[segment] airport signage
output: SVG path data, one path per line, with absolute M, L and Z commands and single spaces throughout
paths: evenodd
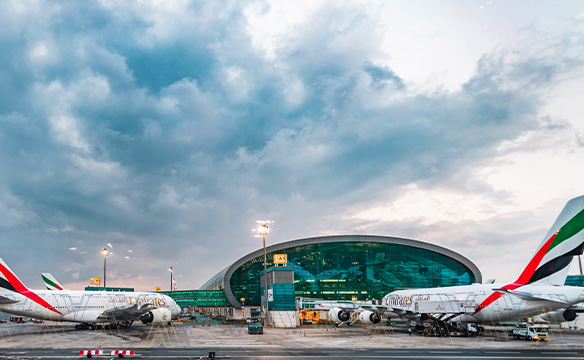
M 285 265 L 287 262 L 287 254 L 275 254 L 274 257 L 274 264 L 281 264 Z
M 101 285 L 101 278 L 99 277 L 91 277 L 90 280 L 90 285 L 95 285 L 93 286 Z

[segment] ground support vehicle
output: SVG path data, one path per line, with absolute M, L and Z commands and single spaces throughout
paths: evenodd
M 549 339 L 549 325 L 543 324 L 535 324 L 531 325 L 523 324 L 518 324 L 514 329 L 509 330 L 507 336 L 512 337 L 515 339 L 533 340 L 540 341 L 544 341 Z
M 302 310 L 299 312 L 299 316 L 302 324 L 305 325 L 316 324 L 320 320 L 320 316 L 319 312 L 312 310 Z
M 442 337 L 446 336 L 457 337 L 467 337 L 476 336 L 480 334 L 475 324 L 469 324 L 461 323 L 453 324 L 448 322 L 432 319 L 433 320 L 428 320 L 423 323 L 423 327 L 422 334 L 425 336 L 433 336 Z
M 254 319 L 252 320 L 248 320 L 248 334 L 263 334 L 263 326 L 258 320 Z

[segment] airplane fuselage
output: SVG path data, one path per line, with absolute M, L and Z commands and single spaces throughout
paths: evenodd
M 27 293 L 3 292 L 3 296 L 17 302 L 9 304 L 0 304 L 0 311 L 12 314 L 47 320 L 95 323 L 100 322 L 110 322 L 109 320 L 99 319 L 99 315 L 108 310 L 124 308 L 136 304 L 140 307 L 147 303 L 156 308 L 167 308 L 174 318 L 180 314 L 180 309 L 170 297 L 162 294 L 142 292 L 117 292 L 95 291 L 78 291 L 66 290 L 62 291 L 42 290 L 32 290 Z
M 472 284 L 474 285 L 437 288 L 402 290 L 387 294 L 383 299 L 383 304 L 394 310 L 387 315 L 412 317 L 416 314 L 427 313 L 442 313 L 459 314 L 451 321 L 458 321 L 470 323 L 496 323 L 516 320 L 520 318 L 529 317 L 564 308 L 577 303 L 584 301 L 584 288 L 579 287 L 561 286 L 525 285 L 517 289 L 526 294 L 530 294 L 529 299 L 497 290 L 502 288 L 506 284 Z

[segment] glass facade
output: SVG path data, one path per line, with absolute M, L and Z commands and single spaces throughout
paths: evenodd
M 566 286 L 571 286 L 584 287 L 584 275 L 570 275 L 568 276 L 567 277 L 565 283 Z
M 379 300 L 389 292 L 400 289 L 463 285 L 468 285 L 477 281 L 472 271 L 459 262 L 445 255 L 432 251 L 405 245 L 362 241 L 358 242 L 333 242 L 304 245 L 268 253 L 268 267 L 272 266 L 273 254 L 287 254 L 288 262 L 286 266 L 294 268 L 294 289 L 297 297 L 316 298 L 331 300 Z M 260 289 L 260 274 L 263 270 L 263 256 L 255 258 L 239 267 L 233 273 L 230 280 L 231 289 L 236 299 L 245 298 L 245 305 L 260 305 L 261 294 Z
M 167 295 L 172 298 L 181 308 L 188 307 L 205 307 L 226 306 L 230 305 L 225 296 L 225 290 L 185 290 L 183 291 L 162 291 L 158 293 Z

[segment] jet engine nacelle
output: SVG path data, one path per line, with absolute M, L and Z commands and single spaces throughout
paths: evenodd
M 573 310 L 565 309 L 562 309 L 551 312 L 540 315 L 540 319 L 554 323 L 569 322 L 573 321 L 577 318 L 578 314 Z
M 365 324 L 376 324 L 380 322 L 382 317 L 378 314 L 374 312 L 366 310 L 361 312 L 358 317 L 361 322 Z
M 148 313 L 139 318 L 145 324 L 151 323 L 153 325 L 165 325 L 170 323 L 171 319 L 171 313 L 169 309 L 165 308 L 158 308 L 148 312 Z
M 331 308 L 329 311 L 329 319 L 330 319 L 336 323 L 349 321 L 350 317 L 350 311 L 345 310 L 340 308 Z

